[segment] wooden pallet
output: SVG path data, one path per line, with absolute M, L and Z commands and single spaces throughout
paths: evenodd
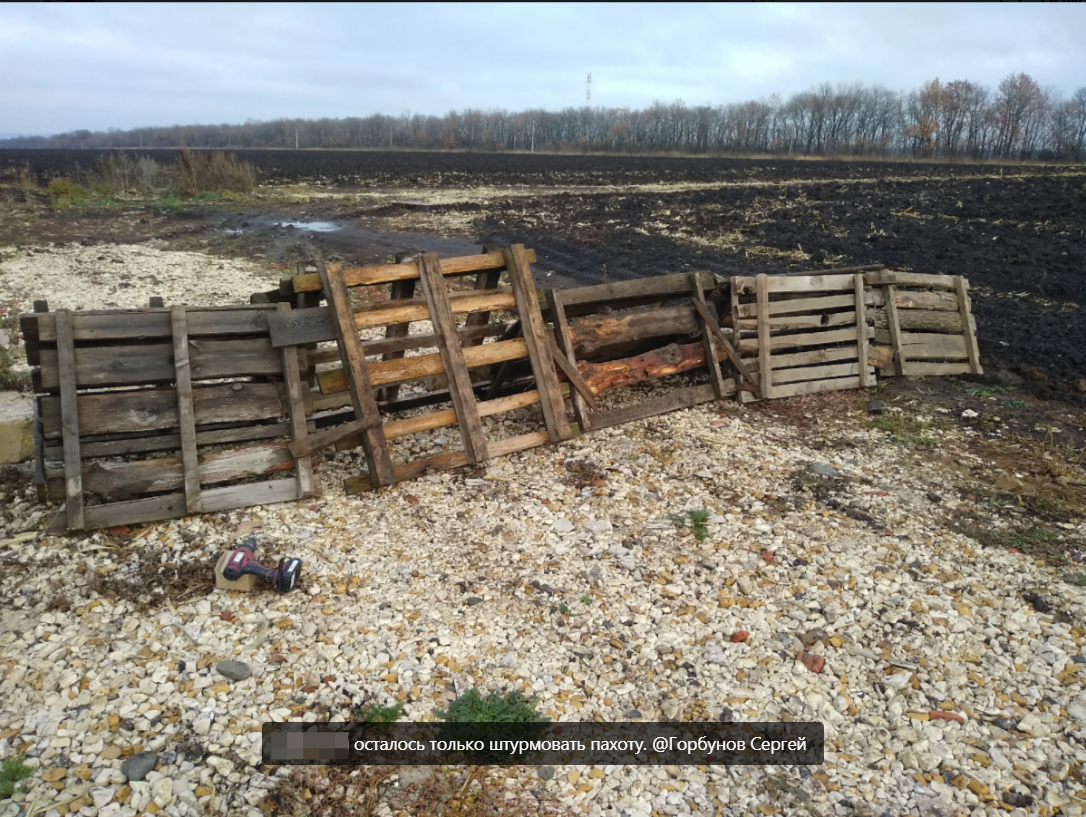
M 897 272 L 867 273 L 865 279 L 873 294 L 875 327 L 873 359 L 883 372 L 896 375 L 951 375 L 967 373 L 983 374 L 976 338 L 976 327 L 972 314 L 967 281 L 965 277 Z
M 289 311 L 286 305 L 196 308 L 37 313 L 21 316 L 39 409 L 38 457 L 42 491 L 50 499 L 66 501 L 64 508 L 48 529 L 52 533 L 140 523 L 306 497 L 320 492 L 307 457 L 293 457 L 288 444 L 305 440 L 308 433 L 303 369 L 297 349 L 273 349 L 267 329 L 268 315 Z M 144 457 L 173 450 L 176 457 Z
M 857 271 L 839 274 L 737 277 L 732 279 L 732 325 L 738 351 L 758 382 L 758 398 L 768 399 L 840 389 L 860 388 L 875 385 L 875 372 L 869 359 L 869 345 L 875 333 L 868 308 L 872 300 L 866 290 L 864 273 Z
M 573 289 L 547 291 L 548 314 L 553 323 L 556 344 L 587 385 L 589 393 L 577 388 L 571 392 L 574 414 L 581 432 L 603 428 L 722 398 L 737 393 L 736 378 L 725 376 L 719 361 L 739 360 L 721 331 L 714 307 L 706 301 L 706 292 L 713 292 L 718 286 L 709 273 L 683 273 Z M 609 390 L 708 366 L 710 383 L 679 388 L 665 394 L 618 408 L 600 410 L 590 397 Z M 629 358 L 612 353 L 617 347 L 685 334 L 690 343 L 673 342 Z
M 345 270 L 337 266 L 319 264 L 318 279 L 329 306 L 271 319 L 272 344 L 285 348 L 296 343 L 335 340 L 338 348 L 330 356 L 319 350 L 312 359 L 325 362 L 338 357 L 340 364 L 318 373 L 317 380 L 323 398 L 336 398 L 319 404 L 325 409 L 350 404 L 349 421 L 316 434 L 298 453 L 332 445 L 342 448 L 360 445 L 365 453 L 367 473 L 347 480 L 346 491 L 354 493 L 411 478 L 426 472 L 452 468 L 571 437 L 562 390 L 555 371 L 554 350 L 548 339 L 529 265 L 532 254 L 518 244 L 502 251 L 488 249 L 477 257 L 442 259 L 428 253 L 411 262 Z M 462 449 L 418 460 L 393 463 L 388 444 L 391 439 L 454 425 L 459 427 Z M 527 361 L 535 387 L 521 393 L 480 400 L 472 373 L 515 361 Z M 492 440 L 483 428 L 482 418 L 533 405 L 541 406 L 541 429 L 506 439 Z M 441 379 L 433 393 L 451 407 L 398 420 L 391 417 L 398 408 L 394 387 L 410 384 L 434 386 L 434 377 Z M 352 306 L 351 290 L 393 284 L 391 301 L 360 307 Z M 476 274 L 474 289 L 450 292 L 450 277 Z M 500 313 L 515 314 L 520 335 L 507 337 L 509 326 L 490 317 Z M 316 282 L 303 275 L 294 279 L 295 291 L 316 291 Z M 422 335 L 410 335 L 410 324 L 425 321 L 431 325 Z M 363 341 L 358 331 L 367 330 L 380 336 Z M 503 272 L 508 276 L 510 288 L 498 285 Z M 435 350 L 408 357 L 406 351 Z M 423 297 L 413 297 L 416 283 Z M 382 360 L 366 361 L 380 353 Z

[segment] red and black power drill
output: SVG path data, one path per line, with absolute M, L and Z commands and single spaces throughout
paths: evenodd
M 224 578 L 230 581 L 236 581 L 246 574 L 251 574 L 270 581 L 274 590 L 278 592 L 288 592 L 295 587 L 300 576 L 302 561 L 295 557 L 281 557 L 277 568 L 266 567 L 255 560 L 256 536 L 247 539 L 231 553 L 222 571 Z

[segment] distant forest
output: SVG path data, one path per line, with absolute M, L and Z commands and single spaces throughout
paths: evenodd
M 1008 76 L 993 90 L 963 79 L 945 83 L 935 79 L 908 93 L 860 83 L 833 85 L 826 83 L 784 99 L 776 95 L 764 100 L 713 106 L 657 102 L 644 109 L 592 107 L 520 111 L 466 109 L 439 116 L 412 114 L 338 118 L 251 121 L 238 125 L 181 125 L 98 132 L 85 130 L 45 137 L 23 137 L 0 140 L 3 148 L 176 148 L 183 144 L 195 148 L 331 148 L 628 153 L 660 152 L 694 154 L 844 156 L 906 156 L 940 158 L 1086 160 L 1086 85 L 1067 99 L 1038 85 L 1030 76 L 1020 73 Z

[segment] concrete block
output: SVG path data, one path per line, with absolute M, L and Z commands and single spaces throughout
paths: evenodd
M 31 396 L 15 392 L 0 392 L 0 464 L 16 463 L 30 460 L 33 456 L 33 400 Z

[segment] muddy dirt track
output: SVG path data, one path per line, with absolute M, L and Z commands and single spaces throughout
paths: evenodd
M 307 183 L 331 192 L 356 193 L 350 205 L 333 198 L 306 213 L 385 234 L 382 257 L 413 218 L 448 237 L 499 243 L 522 242 L 537 249 L 540 281 L 593 283 L 704 268 L 723 275 L 798 271 L 881 262 L 894 269 L 966 275 L 971 283 L 982 352 L 1003 373 L 1027 378 L 1036 391 L 1073 394 L 1086 369 L 1086 167 L 641 157 L 315 151 L 237 151 L 240 157 L 257 165 L 264 183 Z M 43 179 L 93 165 L 92 151 L 0 151 L 0 170 L 27 164 Z M 356 240 L 331 232 L 314 246 L 340 248 L 348 261 L 370 262 Z M 172 151 L 148 152 L 161 162 L 172 161 Z

